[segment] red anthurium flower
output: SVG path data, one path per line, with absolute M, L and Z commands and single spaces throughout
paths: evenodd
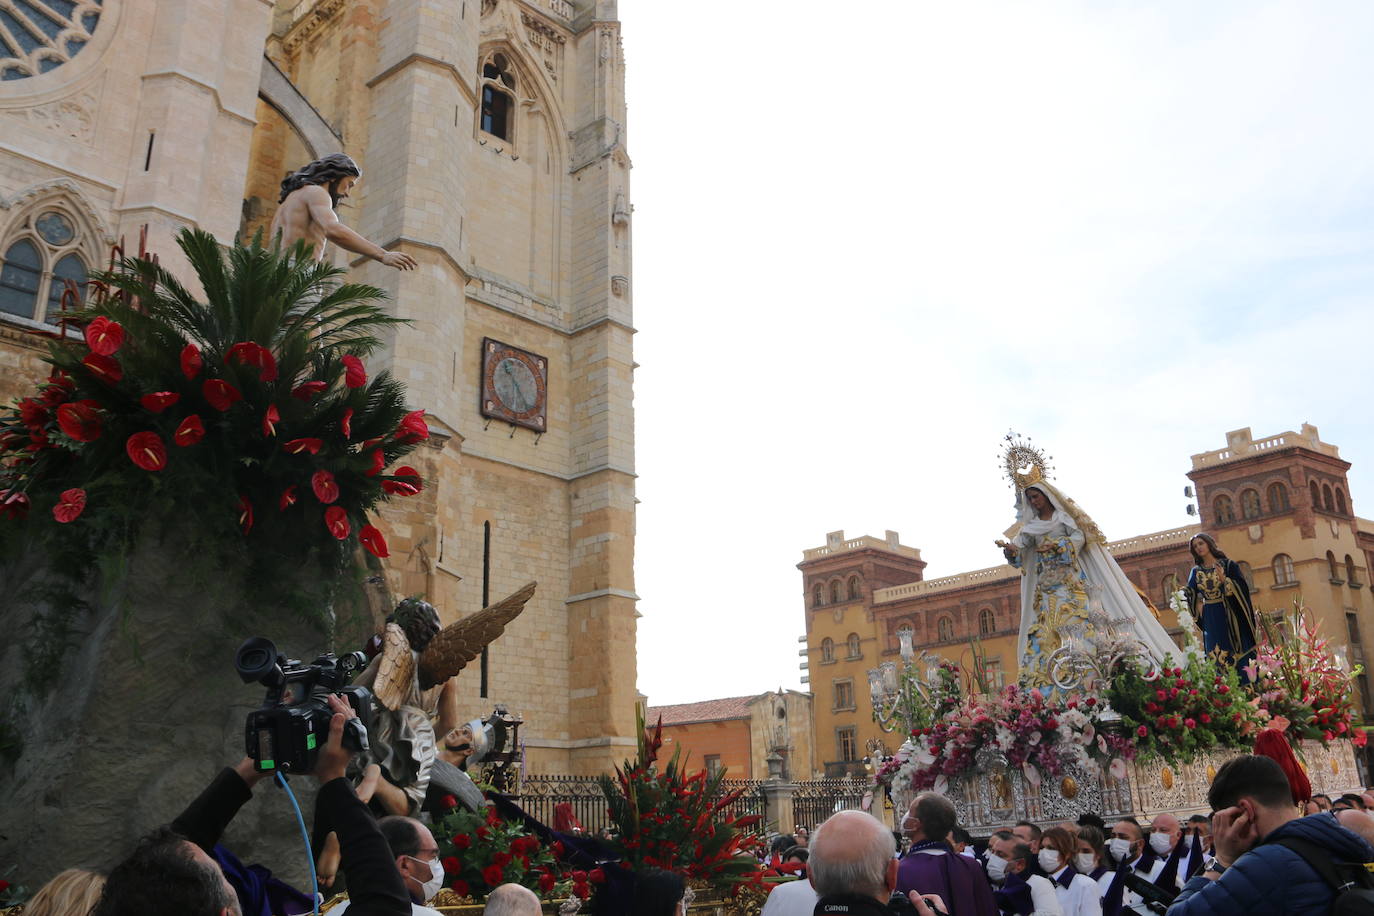
M 362 362 L 357 356 L 345 355 L 340 359 L 345 367 L 345 383 L 348 388 L 358 388 L 366 385 L 367 377 L 365 368 Z
M 418 410 L 407 414 L 398 427 L 397 432 L 397 441 L 403 443 L 414 442 L 429 438 L 429 431 L 424 418 L 425 411 Z
M 105 317 L 101 316 L 94 319 L 86 328 L 84 333 L 85 339 L 91 351 L 100 355 L 109 356 L 118 350 L 124 341 L 125 333 L 123 328 L 117 323 Z
M 60 523 L 68 523 L 73 521 L 81 515 L 86 505 L 86 490 L 78 488 L 64 490 L 60 495 L 59 502 L 53 507 L 53 517 Z
M 382 450 L 376 449 L 370 453 L 371 463 L 371 467 L 366 471 L 367 476 L 375 476 L 381 472 L 385 467 L 385 459 Z
M 237 360 L 240 364 L 255 366 L 260 369 L 260 380 L 264 382 L 276 381 L 277 375 L 277 367 L 275 359 L 268 349 L 255 342 L 238 342 L 232 345 L 226 355 L 226 362 Z
M 161 391 L 144 395 L 140 399 L 140 405 L 145 409 L 154 413 L 160 413 L 177 403 L 181 397 L 177 392 Z
M 94 441 L 102 435 L 103 427 L 98 408 L 98 402 L 90 399 L 82 400 L 63 404 L 57 408 L 57 421 L 63 433 L 74 440 L 84 442 Z
M 195 413 L 184 418 L 173 433 L 173 440 L 176 445 L 183 447 L 191 446 L 201 441 L 205 435 L 205 429 L 201 418 Z
M 395 471 L 392 479 L 382 481 L 382 487 L 384 491 L 390 494 L 409 496 L 417 494 L 422 488 L 422 482 L 418 473 L 414 468 L 407 466 L 402 466 Z
M 389 554 L 385 539 L 380 531 L 372 525 L 364 525 L 359 532 L 359 538 L 364 547 L 375 556 L 382 558 L 387 558 Z
M 250 533 L 254 521 L 253 506 L 247 497 L 241 495 L 239 505 L 239 523 L 244 534 Z
M 345 510 L 341 506 L 334 505 L 326 509 L 324 516 L 325 523 L 332 536 L 340 540 L 347 538 L 351 529 Z
M 279 511 L 284 511 L 297 502 L 297 487 L 294 485 L 290 485 L 283 491 L 279 500 Z
M 341 420 L 340 427 L 345 439 L 351 438 L 351 422 L 354 412 L 353 408 L 347 408 L 344 413 Z
M 91 352 L 81 361 L 90 371 L 109 384 L 115 384 L 122 379 L 122 367 L 112 356 Z
M 131 435 L 126 442 L 126 452 L 133 463 L 142 469 L 149 471 L 161 471 L 166 465 L 167 455 L 165 445 L 155 432 L 141 432 Z
M 188 343 L 182 350 L 180 356 L 180 368 L 187 380 L 193 380 L 199 373 L 203 366 L 203 359 L 199 349 L 194 343 Z
M 307 381 L 295 387 L 292 391 L 292 396 L 306 402 L 323 391 L 327 388 L 327 383 L 320 381 Z
M 319 470 L 312 475 L 311 480 L 312 488 L 317 498 L 321 503 L 328 504 L 334 503 L 339 498 L 339 489 L 332 473 L 327 470 Z
M 264 437 L 270 437 L 275 435 L 276 431 L 275 424 L 280 422 L 280 415 L 278 410 L 275 405 L 269 405 L 265 413 L 262 423 L 262 429 Z
M 216 409 L 223 412 L 228 410 L 233 403 L 242 400 L 242 393 L 227 381 L 216 379 L 210 379 L 203 382 L 202 393 L 206 400 Z
M 16 520 L 23 520 L 27 516 L 30 506 L 30 501 L 26 494 L 10 489 L 0 491 L 0 517 Z
M 304 452 L 308 452 L 313 455 L 318 453 L 323 444 L 321 439 L 317 438 L 306 437 L 288 441 L 283 446 L 283 450 L 290 454 L 300 454 Z

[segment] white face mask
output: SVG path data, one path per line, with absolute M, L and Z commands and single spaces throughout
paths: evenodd
M 1074 859 L 1074 865 L 1077 871 L 1084 874 L 1089 874 L 1096 866 L 1095 859 L 1092 853 L 1078 853 Z
M 1173 847 L 1172 839 L 1168 834 L 1160 833 L 1152 833 L 1149 838 L 1150 848 L 1158 855 L 1167 855 Z
M 1038 861 L 1042 869 L 1047 873 L 1053 873 L 1059 871 L 1062 866 L 1060 853 L 1055 850 L 1042 848 L 1038 854 Z
M 441 860 L 437 858 L 427 861 L 411 856 L 412 861 L 419 862 L 428 866 L 431 872 L 430 879 L 422 883 L 422 893 L 424 902 L 431 900 L 442 888 L 445 875 Z
M 1111 839 L 1108 844 L 1109 851 L 1116 862 L 1120 863 L 1127 861 L 1131 858 L 1131 842 L 1124 838 L 1115 837 Z
M 1008 861 L 994 854 L 990 854 L 987 859 L 986 868 L 988 876 L 993 882 L 1002 882 L 1006 877 L 1008 866 Z

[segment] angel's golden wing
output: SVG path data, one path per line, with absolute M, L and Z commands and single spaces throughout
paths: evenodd
M 419 656 L 419 684 L 422 690 L 443 683 L 450 677 L 460 672 L 467 663 L 478 656 L 483 648 L 500 636 L 507 624 L 521 613 L 535 591 L 536 583 L 530 582 L 509 597 L 478 612 L 468 615 L 440 631 Z
M 403 629 L 395 623 L 388 623 L 383 634 L 383 648 L 377 659 L 377 668 L 371 687 L 375 696 L 386 708 L 394 711 L 408 703 L 414 676 L 414 657 Z

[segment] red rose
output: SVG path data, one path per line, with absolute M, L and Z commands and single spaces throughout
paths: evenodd
M 1185 718 L 1183 724 L 1186 728 L 1191 729 L 1195 728 L 1197 725 L 1197 721 L 1190 717 L 1189 718 Z
M 126 442 L 126 452 L 132 462 L 143 470 L 156 472 L 162 470 L 166 465 L 167 455 L 165 445 L 155 432 L 141 432 L 131 435 Z
M 86 503 L 86 490 L 78 488 L 64 490 L 60 495 L 58 504 L 53 507 L 53 517 L 60 523 L 69 523 L 79 517 L 84 510 Z
M 344 355 L 341 360 L 345 368 L 345 383 L 348 388 L 354 389 L 364 386 L 367 380 L 367 375 L 364 365 L 358 357 L 350 355 Z
M 22 520 L 27 517 L 30 506 L 30 501 L 27 495 L 11 489 L 0 491 L 0 517 L 16 520 Z
M 461 862 L 456 856 L 448 856 L 441 859 L 441 864 L 446 874 L 458 874 L 461 870 Z
M 239 523 L 244 534 L 250 533 L 254 521 L 253 507 L 247 497 L 241 496 L 239 503 Z
M 1156 697 L 1160 702 L 1166 701 L 1168 697 L 1165 691 L 1159 688 L 1156 692 Z
M 242 395 L 240 391 L 227 381 L 216 379 L 211 379 L 204 382 L 202 386 L 202 393 L 206 400 L 216 409 L 222 412 L 228 410 L 233 403 L 242 400 Z
M 347 538 L 351 530 L 350 524 L 342 507 L 335 505 L 326 509 L 324 516 L 325 523 L 332 536 L 340 540 Z
M 573 870 L 570 876 L 575 883 L 585 883 L 587 879 L 587 873 L 582 870 Z
M 193 380 L 199 373 L 203 366 L 203 359 L 199 349 L 194 343 L 187 343 L 180 354 L 179 360 L 182 373 L 189 380 Z
M 407 496 L 416 495 L 422 488 L 422 481 L 418 473 L 413 467 L 403 466 L 396 469 L 391 479 L 383 480 L 381 486 L 386 493 Z
M 1145 738 L 1148 734 L 1148 728 L 1144 725 L 1140 725 L 1137 729 L 1137 733 L 1138 737 Z
M 488 839 L 490 835 L 490 832 L 486 825 L 478 828 L 475 832 L 477 838 L 484 841 Z
M 262 432 L 265 437 L 271 437 L 275 435 L 276 431 L 276 425 L 280 420 L 280 415 L 278 410 L 275 405 L 269 404 L 262 421 Z
M 404 443 L 415 442 L 429 438 L 429 430 L 424 419 L 425 410 L 417 410 L 407 414 L 398 427 L 396 433 L 397 442 Z
M 513 860 L 514 856 L 508 852 L 498 852 L 493 855 L 492 860 L 493 865 L 503 869 Z
M 289 454 L 300 454 L 307 451 L 311 454 L 317 454 L 320 450 L 322 446 L 322 440 L 318 438 L 306 437 L 288 441 L 282 446 L 283 450 Z
M 353 408 L 347 408 L 343 415 L 340 424 L 341 431 L 345 439 L 351 438 L 351 422 L 354 412 Z
M 470 888 L 467 882 L 460 879 L 456 879 L 450 884 L 450 888 L 460 897 L 466 897 L 470 896 Z
M 1177 698 L 1179 691 L 1177 687 L 1170 687 L 1168 694 L 1170 699 Z
M 176 445 L 183 447 L 191 446 L 201 441 L 205 435 L 205 429 L 201 418 L 195 414 L 190 414 L 177 427 L 173 435 L 173 440 Z
M 295 485 L 289 485 L 282 493 L 279 500 L 279 511 L 284 511 L 296 503 L 297 499 L 296 492 L 297 489 Z
M 359 532 L 359 538 L 364 547 L 375 556 L 386 559 L 389 555 L 388 546 L 382 533 L 375 527 L 369 524 L 362 527 Z
M 555 841 L 552 848 L 554 856 L 557 858 L 562 858 L 565 852 L 564 844 L 560 841 Z
M 592 884 L 604 884 L 606 880 L 605 872 L 600 867 L 592 869 L 588 874 L 588 877 Z
M 84 331 L 84 335 L 88 346 L 93 353 L 105 356 L 109 356 L 118 350 L 124 341 L 125 333 L 123 327 L 106 317 L 100 316 L 91 321 Z
M 292 391 L 292 396 L 303 401 L 307 401 L 323 391 L 328 387 L 326 382 L 320 381 L 307 381 L 295 387 Z
M 385 468 L 385 459 L 383 453 L 380 449 L 375 449 L 370 453 L 371 465 L 366 472 L 367 476 L 375 476 Z
M 589 885 L 584 882 L 574 884 L 572 890 L 572 894 L 583 900 L 590 899 L 591 893 L 591 889 Z M 652 857 L 646 857 L 646 862 Z
M 140 404 L 144 409 L 154 413 L 160 413 L 177 403 L 181 397 L 178 393 L 166 391 L 144 394 L 140 399 Z
M 1216 687 L 1219 694 L 1225 694 L 1229 692 L 1229 686 L 1226 684 L 1221 684 Z
M 98 403 L 90 398 L 63 404 L 57 408 L 57 421 L 62 432 L 74 440 L 84 442 L 94 441 L 102 434 L 103 426 L 98 410 Z
M 502 883 L 503 875 L 503 868 L 495 865 L 490 865 L 482 870 L 482 875 L 483 879 L 489 886 L 494 888 Z
M 81 361 L 89 370 L 108 384 L 118 383 L 122 378 L 122 368 L 118 362 L 110 356 L 92 352 Z
M 543 871 L 538 878 L 538 884 L 540 891 L 546 894 L 552 890 L 556 884 L 556 879 L 554 875 L 547 871 Z
M 1044 726 L 1045 730 L 1052 730 L 1057 729 L 1058 723 L 1054 718 L 1050 718 L 1045 721 Z
M 1088 706 L 1095 706 L 1096 702 L 1096 698 L 1090 697 L 1085 701 Z
M 1172 729 L 1173 728 L 1177 728 L 1179 724 L 1178 716 L 1170 716 L 1167 720 L 1167 726 Z
M 3 892 L 9 889 L 11 883 L 0 878 L 0 892 Z
M 312 475 L 311 482 L 312 488 L 318 500 L 324 504 L 331 504 L 337 501 L 339 494 L 339 488 L 332 473 L 327 470 L 319 470 Z
M 470 846 L 472 841 L 471 837 L 465 834 L 458 834 L 453 837 L 451 841 L 455 847 L 460 851 L 467 850 Z M 457 806 L 458 800 L 452 795 L 444 796 L 443 803 L 446 807 L 452 808 Z
M 1206 713 L 1201 713 L 1198 720 L 1204 724 L 1209 724 L 1211 721 L 1211 716 Z

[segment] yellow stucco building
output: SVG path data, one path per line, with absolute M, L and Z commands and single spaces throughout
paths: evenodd
M 225 243 L 269 223 L 284 174 L 324 154 L 343 150 L 359 162 L 364 176 L 340 218 L 381 246 L 413 255 L 420 268 L 403 274 L 369 261 L 351 262 L 352 277 L 387 289 L 396 315 L 412 322 L 392 332 L 372 366 L 391 369 L 425 410 L 433 436 L 415 457 L 427 484 L 423 499 L 382 509 L 380 526 L 390 542 L 389 581 L 395 594 L 425 593 L 450 621 L 537 578 L 540 592 L 492 650 L 487 674 L 464 674 L 459 687 L 473 716 L 501 702 L 524 715 L 530 769 L 595 774 L 630 755 L 635 742 L 634 453 L 630 186 L 620 29 L 614 0 L 226 0 L 81 0 L 57 38 L 4 21 L 0 53 L 0 397 L 8 401 L 37 379 L 64 279 L 79 281 L 105 263 L 114 240 L 136 241 L 146 225 L 149 245 L 173 271 L 182 266 L 172 238 L 183 226 L 205 228 Z M 539 402 L 519 424 L 505 421 L 489 367 L 513 359 L 541 377 Z

